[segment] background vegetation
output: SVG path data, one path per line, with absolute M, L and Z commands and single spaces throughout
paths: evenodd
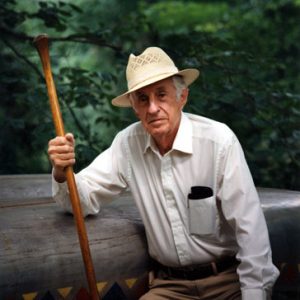
M 165 49 L 181 68 L 192 67 L 201 69 L 201 78 L 192 86 L 190 98 L 186 110 L 227 123 L 236 133 L 242 144 L 256 184 L 262 186 L 300 190 L 300 87 L 299 83 L 300 43 L 300 0 L 259 1 L 253 0 L 209 1 L 119 1 L 115 0 L 31 1 L 7 0 L 0 3 L 0 57 L 1 61 L 0 152 L 0 174 L 33 173 L 51 172 L 46 152 L 48 141 L 54 134 L 44 81 L 38 56 L 32 44 L 33 37 L 44 31 L 51 37 L 51 51 L 52 67 L 67 130 L 75 133 L 77 144 L 77 170 L 91 161 L 99 152 L 109 146 L 116 132 L 136 120 L 129 109 L 119 109 L 111 106 L 110 101 L 113 97 L 126 89 L 124 72 L 129 53 L 140 53 L 147 46 L 156 45 Z

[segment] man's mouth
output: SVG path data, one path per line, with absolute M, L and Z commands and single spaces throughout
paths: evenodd
M 163 118 L 158 118 L 156 119 L 155 119 L 148 121 L 148 124 L 156 123 L 166 120 Z

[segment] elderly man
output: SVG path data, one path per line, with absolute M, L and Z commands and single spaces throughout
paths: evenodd
M 140 121 L 121 131 L 115 138 L 110 148 L 103 152 L 86 168 L 76 175 L 82 208 L 85 215 L 99 213 L 101 203 L 116 197 L 121 191 L 129 188 L 145 225 L 150 255 L 153 259 L 153 268 L 149 277 L 149 292 L 142 297 L 143 300 L 156 299 L 236 299 L 251 300 L 270 299 L 272 287 L 278 275 L 278 271 L 272 263 L 268 232 L 256 190 L 241 147 L 234 133 L 224 124 L 202 117 L 182 112 L 188 97 L 188 86 L 198 77 L 199 72 L 194 69 L 178 70 L 169 56 L 161 48 L 151 47 L 138 56 L 130 55 L 126 73 L 128 85 L 128 91 L 112 100 L 113 105 L 124 107 L 131 106 Z M 49 142 L 48 152 L 53 166 L 53 189 L 54 197 L 66 210 L 71 210 L 66 188 L 64 168 L 75 163 L 73 134 L 68 134 L 64 137 L 57 137 Z

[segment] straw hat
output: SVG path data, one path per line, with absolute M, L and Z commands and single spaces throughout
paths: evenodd
M 182 76 L 187 86 L 191 84 L 198 77 L 200 72 L 196 69 L 186 69 L 179 71 L 170 57 L 161 49 L 157 47 L 148 47 L 142 54 L 136 56 L 132 53 L 129 57 L 128 63 L 126 71 L 126 75 L 128 87 L 128 91 L 117 97 L 112 100 L 112 104 L 116 106 L 123 107 L 127 107 L 131 106 L 131 104 L 128 97 L 130 93 L 148 85 L 175 75 L 179 75 Z

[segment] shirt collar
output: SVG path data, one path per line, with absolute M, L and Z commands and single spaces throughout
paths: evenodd
M 181 115 L 181 119 L 178 131 L 173 144 L 172 149 L 171 151 L 175 150 L 189 154 L 193 154 L 192 140 L 193 142 L 193 130 L 191 122 L 187 116 L 182 112 Z M 145 153 L 149 147 L 152 151 L 157 152 L 157 147 L 153 139 L 149 133 L 146 133 L 146 141 L 144 150 L 143 152 Z

